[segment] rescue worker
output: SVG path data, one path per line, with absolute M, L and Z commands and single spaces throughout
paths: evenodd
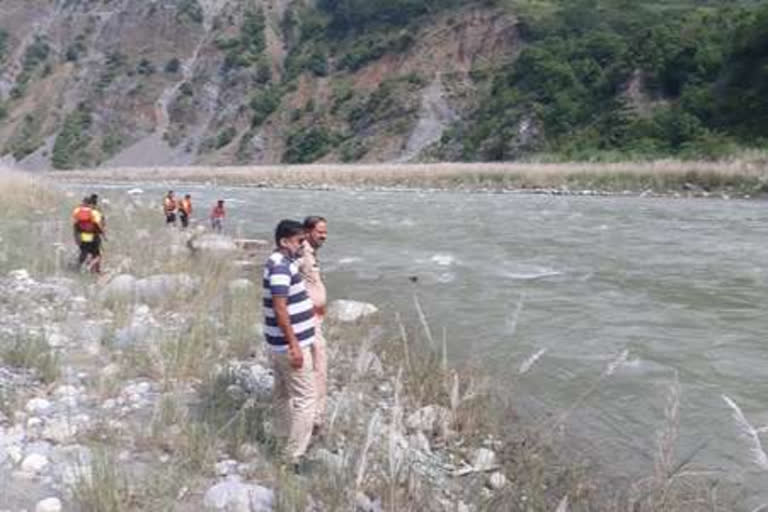
M 171 189 L 165 197 L 163 203 L 164 212 L 166 217 L 166 223 L 171 225 L 175 225 L 176 221 L 176 214 L 177 206 L 176 201 L 174 197 L 174 193 Z
M 72 214 L 73 222 L 73 231 L 75 236 L 75 240 L 80 250 L 78 261 L 78 265 L 81 269 L 84 263 L 90 271 L 94 273 L 100 273 L 101 253 L 101 238 L 104 233 L 101 214 L 97 209 L 93 208 L 92 200 L 89 196 L 83 199 L 82 204 L 75 209 Z
M 181 228 L 187 228 L 189 224 L 189 217 L 191 216 L 192 208 L 191 195 L 187 193 L 180 202 L 179 207 L 179 216 L 181 223 Z
M 218 200 L 216 205 L 213 208 L 210 215 L 211 226 L 214 231 L 220 233 L 223 228 L 223 222 L 226 216 L 226 212 L 224 206 L 224 200 Z

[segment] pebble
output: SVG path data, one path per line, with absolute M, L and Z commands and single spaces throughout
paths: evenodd
M 62 503 L 58 498 L 54 497 L 49 497 L 38 502 L 35 508 L 35 512 L 62 512 Z
M 26 473 L 38 474 L 44 470 L 48 466 L 49 462 L 46 457 L 35 453 L 33 453 L 24 458 L 21 464 L 21 470 Z

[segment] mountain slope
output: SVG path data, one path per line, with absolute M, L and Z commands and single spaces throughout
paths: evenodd
M 511 160 L 531 157 L 588 159 L 668 156 L 715 157 L 747 147 L 764 145 L 768 115 L 764 47 L 768 13 L 765 2 L 737 1 L 724 6 L 715 1 L 524 0 L 214 0 L 3 0 L 0 4 L 0 153 L 5 163 L 32 169 L 193 164 L 344 162 L 392 162 L 430 160 Z

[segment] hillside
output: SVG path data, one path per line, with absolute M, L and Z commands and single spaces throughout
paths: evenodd
M 762 145 L 768 132 L 767 6 L 757 2 L 680 1 L 676 2 L 609 0 L 482 0 L 467 2 L 444 0 L 170 0 L 139 2 L 128 0 L 4 0 L 0 5 L 0 151 L 4 162 L 31 169 L 109 166 L 256 164 L 327 162 L 395 162 L 441 160 L 593 159 L 650 158 L 669 155 L 711 158 Z

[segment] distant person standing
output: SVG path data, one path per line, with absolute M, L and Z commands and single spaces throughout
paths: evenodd
M 192 211 L 192 203 L 190 194 L 186 194 L 180 202 L 179 209 L 179 216 L 181 223 L 181 228 L 187 228 L 189 224 L 189 219 L 191 215 Z
M 322 277 L 316 254 L 327 239 L 327 220 L 320 216 L 310 216 L 305 219 L 303 224 L 306 235 L 302 248 L 302 254 L 299 264 L 299 270 L 306 284 L 308 294 L 312 302 L 315 322 L 315 340 L 312 346 L 312 352 L 316 390 L 316 407 L 313 430 L 316 435 L 320 435 L 323 429 L 327 398 L 327 358 L 326 341 L 323 335 L 322 326 L 327 300 L 326 290 Z
M 269 347 L 275 382 L 273 393 L 277 415 L 276 435 L 285 439 L 283 454 L 286 459 L 298 471 L 299 465 L 307 450 L 312 434 L 315 411 L 315 379 L 311 349 L 315 335 L 314 307 L 309 297 L 297 263 L 305 237 L 303 225 L 297 221 L 283 220 L 278 225 L 275 232 L 276 249 L 265 263 L 263 275 L 263 296 L 264 330 L 266 341 Z
M 80 205 L 74 209 L 72 216 L 75 241 L 79 248 L 80 252 L 78 260 L 78 267 L 81 268 L 85 264 L 88 270 L 94 273 L 100 273 L 101 253 L 101 238 L 104 234 L 101 215 L 99 211 L 93 207 L 91 197 L 86 197 Z
M 174 191 L 170 190 L 165 197 L 163 203 L 163 207 L 166 218 L 166 225 L 176 225 L 176 216 L 177 204 L 174 195 Z
M 219 233 L 222 231 L 224 219 L 226 218 L 226 212 L 224 206 L 224 200 L 218 200 L 216 204 L 211 211 L 210 215 L 211 227 L 215 232 Z

